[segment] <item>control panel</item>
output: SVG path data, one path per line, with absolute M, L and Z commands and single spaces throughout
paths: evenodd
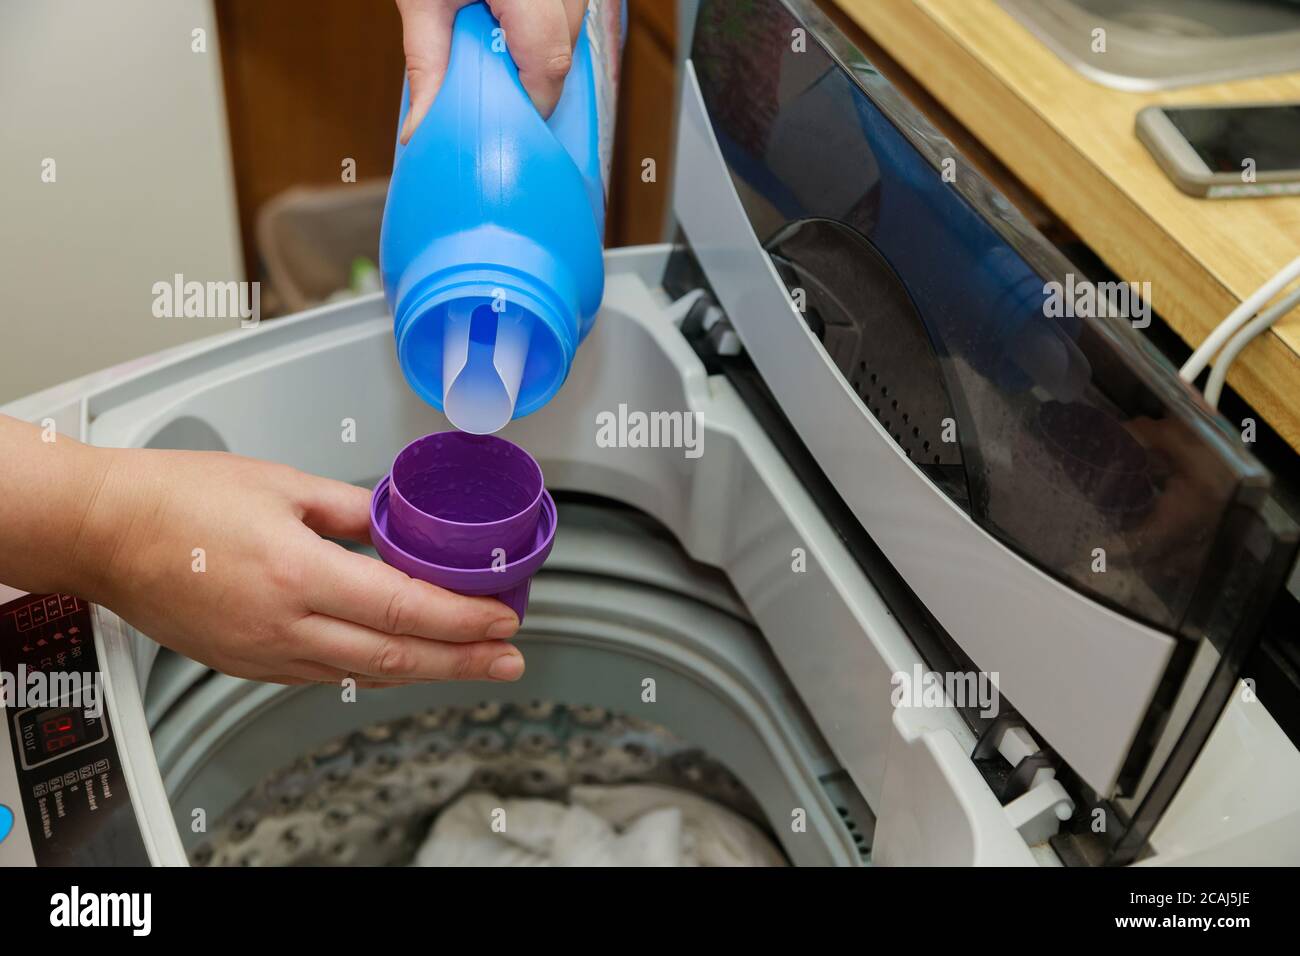
M 136 820 L 108 714 L 105 685 L 98 665 L 92 607 L 72 594 L 24 595 L 0 606 L 0 713 L 6 728 L 0 735 L 0 865 L 148 865 L 149 860 Z

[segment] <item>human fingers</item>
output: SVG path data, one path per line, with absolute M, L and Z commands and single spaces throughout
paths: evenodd
M 403 26 L 403 44 L 409 92 L 408 112 L 399 136 L 400 142 L 406 144 L 420 124 L 434 101 L 445 77 L 449 61 L 456 12 L 471 0 L 396 0 Z
M 563 0 L 489 0 L 489 7 L 504 29 L 506 46 L 518 69 L 519 76 L 525 90 L 542 116 L 548 118 L 556 107 L 573 60 L 573 44 L 576 34 L 571 35 L 569 15 Z
M 336 544 L 317 540 L 311 543 L 310 558 L 305 561 L 307 572 L 300 574 L 302 597 L 308 609 L 390 635 L 412 636 L 455 643 L 508 638 L 514 635 L 520 625 L 516 613 L 493 598 L 464 596 L 415 579 L 375 559 L 349 551 Z
M 292 626 L 310 659 L 364 679 L 387 681 L 411 680 L 422 681 L 479 680 L 513 681 L 522 676 L 524 669 L 523 655 L 508 641 L 483 641 L 467 643 L 454 643 L 376 631 L 353 623 L 313 613 Z

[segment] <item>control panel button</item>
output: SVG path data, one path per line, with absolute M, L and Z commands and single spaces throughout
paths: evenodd
M 0 804 L 0 843 L 3 843 L 10 833 L 12 829 L 14 821 L 14 815 L 11 809 L 4 804 Z

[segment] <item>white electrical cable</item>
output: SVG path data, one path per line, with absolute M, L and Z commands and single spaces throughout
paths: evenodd
M 1204 397 L 1211 407 L 1216 408 L 1231 364 L 1242 350 L 1258 335 L 1270 327 L 1300 303 L 1300 286 L 1242 328 L 1231 338 L 1215 359 L 1213 368 L 1204 390 Z
M 1180 376 L 1184 381 L 1191 382 L 1200 374 L 1227 340 L 1232 336 L 1271 299 L 1300 275 L 1300 257 L 1297 257 L 1261 286 L 1223 321 L 1197 348 L 1180 370 Z

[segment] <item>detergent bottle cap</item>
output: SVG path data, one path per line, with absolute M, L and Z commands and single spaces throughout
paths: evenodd
M 460 593 L 496 596 L 523 617 L 532 577 L 550 553 L 556 528 L 556 506 L 545 489 L 540 466 L 526 451 L 499 437 L 450 431 L 427 435 L 406 446 L 395 459 L 391 473 L 377 485 L 371 501 L 371 538 L 384 561 L 414 577 Z

